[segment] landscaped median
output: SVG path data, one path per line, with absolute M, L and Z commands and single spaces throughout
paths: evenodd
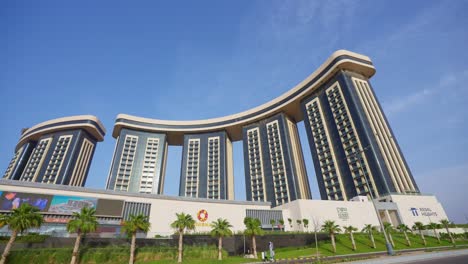
M 332 244 L 328 241 L 318 242 L 318 254 L 314 244 L 306 247 L 301 247 L 281 248 L 276 250 L 276 259 L 316 258 L 317 254 L 320 258 L 324 258 L 334 256 L 342 256 L 345 258 L 350 258 L 353 254 L 358 259 L 360 254 L 386 252 L 385 240 L 382 234 L 375 234 L 374 237 L 376 244 L 376 248 L 374 249 L 368 235 L 361 233 L 356 233 L 354 237 L 356 244 L 356 250 L 352 250 L 352 245 L 348 235 L 342 234 L 336 234 L 336 253 L 333 253 Z M 408 246 L 404 235 L 400 233 L 393 233 L 392 236 L 395 246 L 394 247 L 395 252 L 409 250 L 420 249 L 422 250 L 440 247 L 452 247 L 453 245 L 447 240 L 441 240 L 439 244 L 437 238 L 426 236 L 426 246 L 424 246 L 420 236 L 415 234 L 407 234 L 412 246 Z M 457 246 L 464 246 L 468 247 L 468 240 L 457 240 Z M 363 254 L 361 257 L 365 257 Z
M 374 249 L 367 234 L 357 233 L 354 236 L 357 249 L 353 252 L 351 242 L 348 235 L 340 234 L 336 235 L 336 253 L 334 255 L 330 240 L 320 241 L 318 244 L 318 253 L 321 258 L 325 258 L 342 255 L 341 259 L 352 259 L 367 258 L 372 256 L 358 255 L 352 256 L 349 254 L 376 253 L 386 251 L 383 235 L 377 232 L 374 236 L 376 244 L 376 248 Z M 9 258 L 8 263 L 62 264 L 70 262 L 72 248 L 58 248 L 54 249 L 39 249 L 13 250 Z M 210 263 L 237 263 L 254 262 L 258 260 L 244 258 L 241 256 L 230 256 L 225 252 L 223 252 L 223 261 L 217 261 L 218 253 L 215 245 L 207 246 L 188 246 L 184 247 L 184 258 L 183 263 L 195 264 Z M 89 247 L 83 248 L 80 255 L 80 263 L 111 263 L 115 264 L 124 263 L 128 263 L 128 257 L 129 247 L 120 247 L 93 248 Z M 136 256 L 136 263 L 159 263 L 168 264 L 177 263 L 177 248 L 168 246 L 166 247 L 141 247 L 137 249 Z M 309 258 L 316 258 L 315 242 L 307 246 L 303 247 L 276 248 L 276 259 Z M 412 246 L 408 246 L 404 235 L 400 233 L 394 233 L 392 234 L 395 245 L 395 250 L 425 249 L 420 236 L 415 234 L 408 234 Z M 453 245 L 447 240 L 441 240 L 440 245 L 435 237 L 426 237 L 427 245 L 428 249 L 444 246 L 449 247 Z M 464 245 L 468 247 L 468 241 L 459 239 L 456 244 L 460 246 Z M 326 261 L 333 261 L 331 258 Z

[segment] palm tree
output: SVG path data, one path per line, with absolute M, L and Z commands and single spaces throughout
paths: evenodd
M 307 230 L 308 232 L 308 228 L 309 220 L 307 219 L 303 219 L 302 221 L 304 226 Z
M 436 229 L 440 228 L 440 225 L 436 223 L 431 222 L 426 226 L 431 229 L 432 229 L 437 239 L 439 244 L 441 243 L 439 234 L 438 233 Z
M 141 214 L 137 215 L 130 215 L 128 220 L 123 222 L 123 231 L 129 236 L 131 236 L 131 242 L 130 255 L 129 264 L 133 264 L 135 259 L 134 255 L 135 249 L 136 235 L 138 231 L 142 231 L 146 233 L 149 231 L 151 224 L 149 223 L 148 216 L 142 215 L 144 214 Z
M 71 264 L 77 263 L 77 258 L 81 239 L 83 235 L 89 232 L 93 232 L 97 229 L 98 223 L 95 214 L 95 209 L 90 207 L 83 207 L 79 213 L 74 212 L 72 216 L 74 218 L 67 223 L 67 231 L 71 233 L 77 233 L 77 235 L 72 255 Z
M 290 218 L 288 218 L 288 220 L 290 228 L 292 228 L 292 219 Z
M 31 228 L 38 228 L 42 225 L 43 221 L 43 216 L 39 212 L 40 210 L 26 203 L 22 203 L 18 208 L 12 210 L 11 214 L 2 217 L 0 221 L 2 225 L 8 224 L 8 227 L 12 232 L 11 236 L 5 248 L 0 261 L 0 264 L 4 264 L 8 255 L 9 255 L 12 245 L 17 237 L 18 233 L 22 233 L 27 230 Z
M 244 219 L 244 223 L 246 227 L 246 231 L 245 229 L 244 234 L 252 237 L 252 246 L 254 257 L 255 258 L 257 258 L 256 241 L 255 237 L 258 235 L 263 235 L 263 231 L 261 228 L 261 224 L 260 220 L 256 218 L 246 217 Z
M 270 221 L 271 227 L 272 232 L 274 230 L 274 226 L 276 222 L 274 219 L 271 219 Z
M 302 223 L 302 221 L 300 220 L 296 220 L 297 225 L 298 223 L 298 228 L 300 228 L 300 226 Z
M 345 232 L 349 234 L 350 236 L 351 241 L 352 243 L 353 251 L 357 250 L 356 249 L 356 246 L 354 238 L 353 233 L 354 232 L 358 230 L 356 227 L 349 225 L 351 226 L 345 226 L 344 228 Z
M 284 230 L 284 225 L 285 223 L 283 219 L 281 219 L 277 222 L 279 222 L 279 225 L 281 226 L 280 230 L 281 228 L 283 232 Z
M 183 213 L 176 213 L 177 218 L 171 225 L 172 228 L 176 229 L 177 233 L 179 234 L 178 251 L 178 263 L 182 263 L 183 243 L 183 235 L 185 230 L 194 230 L 195 228 L 195 221 L 192 217 L 191 215 Z
M 401 224 L 397 226 L 397 229 L 404 233 L 405 238 L 407 243 L 407 245 L 411 247 L 411 242 L 408 237 L 407 232 L 411 230 L 409 228 L 408 226 L 404 224 Z
M 341 232 L 341 227 L 340 229 L 339 225 L 335 224 L 335 221 L 328 220 L 324 222 L 324 223 L 322 226 L 322 231 L 326 232 L 330 235 L 332 243 L 333 251 L 335 253 L 336 253 L 335 234 Z
M 218 237 L 218 260 L 222 260 L 222 238 L 228 236 L 232 236 L 232 230 L 229 228 L 234 227 L 225 219 L 218 218 L 217 220 L 212 222 L 211 225 L 212 229 L 210 234 L 214 237 Z
M 373 232 L 376 231 L 376 228 L 370 224 L 366 224 L 362 230 L 362 232 L 368 233 L 369 235 L 370 241 L 371 239 L 372 246 L 375 250 L 376 247 L 375 241 L 374 239 Z
M 450 223 L 448 219 L 444 219 L 439 222 L 445 227 L 445 228 L 447 232 L 447 233 L 449 236 L 452 244 L 455 245 L 455 242 L 453 237 L 451 233 L 450 232 L 449 227 Z
M 421 222 L 415 222 L 412 228 L 414 229 L 412 230 L 418 230 L 419 232 L 424 245 L 424 246 L 428 245 L 426 243 L 426 240 L 422 231 L 426 228 L 425 227 Z
M 386 232 L 390 241 L 392 246 L 395 247 L 392 235 L 391 234 L 393 231 L 394 230 L 392 224 L 387 222 L 382 223 L 384 224 L 384 232 Z

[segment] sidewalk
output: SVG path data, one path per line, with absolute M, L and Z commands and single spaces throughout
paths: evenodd
M 384 264 L 403 263 L 415 261 L 443 258 L 457 256 L 468 255 L 468 249 L 462 249 L 460 250 L 454 250 L 435 252 L 428 252 L 430 253 L 423 252 L 419 252 L 412 254 L 405 255 L 399 256 L 385 256 L 373 259 L 348 262 L 342 262 L 345 263 L 376 264 Z

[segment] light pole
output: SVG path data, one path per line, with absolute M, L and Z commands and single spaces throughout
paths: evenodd
M 358 167 L 360 171 L 364 177 L 365 183 L 368 189 L 369 194 L 376 214 L 379 222 L 380 227 L 383 232 L 386 244 L 387 251 L 388 255 L 394 255 L 394 251 L 392 246 L 389 240 L 383 225 L 383 223 L 380 217 L 380 214 L 377 208 L 374 197 L 373 196 L 372 189 L 371 189 L 366 175 L 362 167 L 362 158 L 361 153 L 365 152 L 370 146 L 368 146 L 358 151 L 347 156 L 347 158 L 350 157 L 354 157 L 356 160 L 358 156 L 359 158 L 359 165 Z

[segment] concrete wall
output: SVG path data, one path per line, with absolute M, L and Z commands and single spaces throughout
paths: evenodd
M 342 227 L 351 225 L 361 230 L 365 224 L 371 224 L 375 226 L 379 225 L 377 217 L 371 202 L 354 202 L 315 200 L 297 200 L 275 208 L 276 209 L 283 209 L 283 216 L 285 220 L 286 231 L 306 231 L 302 223 L 299 227 L 295 220 L 309 219 L 309 225 L 308 230 L 310 231 L 314 229 L 314 220 L 318 221 L 319 228 L 326 220 L 331 220 Z M 293 221 L 293 227 L 291 228 L 287 220 L 290 217 Z
M 35 193 L 58 195 L 88 197 L 107 199 L 122 200 L 129 202 L 151 203 L 151 207 L 150 218 L 151 228 L 148 233 L 148 237 L 154 237 L 156 234 L 165 236 L 174 234 L 174 230 L 169 226 L 176 218 L 176 213 L 183 212 L 192 216 L 196 221 L 196 230 L 193 232 L 208 232 L 211 230 L 210 223 L 219 218 L 227 219 L 233 226 L 233 232 L 243 231 L 245 227 L 243 221 L 246 215 L 246 209 L 270 210 L 270 203 L 244 202 L 220 200 L 195 199 L 144 194 L 132 194 L 109 191 L 94 191 L 82 188 L 68 188 L 71 190 L 65 190 L 49 185 L 42 184 L 41 186 L 46 188 L 29 187 L 10 185 L 4 185 L 0 183 L 0 191 Z M 198 212 L 203 209 L 207 211 L 209 217 L 203 222 L 197 219 Z M 74 191 L 78 189 L 81 191 Z
M 447 219 L 448 218 L 443 207 L 436 197 L 431 195 L 390 195 L 387 199 L 389 199 L 396 204 L 398 213 L 402 222 L 410 227 L 416 222 L 421 222 L 426 225 L 431 222 L 440 223 L 440 220 Z

